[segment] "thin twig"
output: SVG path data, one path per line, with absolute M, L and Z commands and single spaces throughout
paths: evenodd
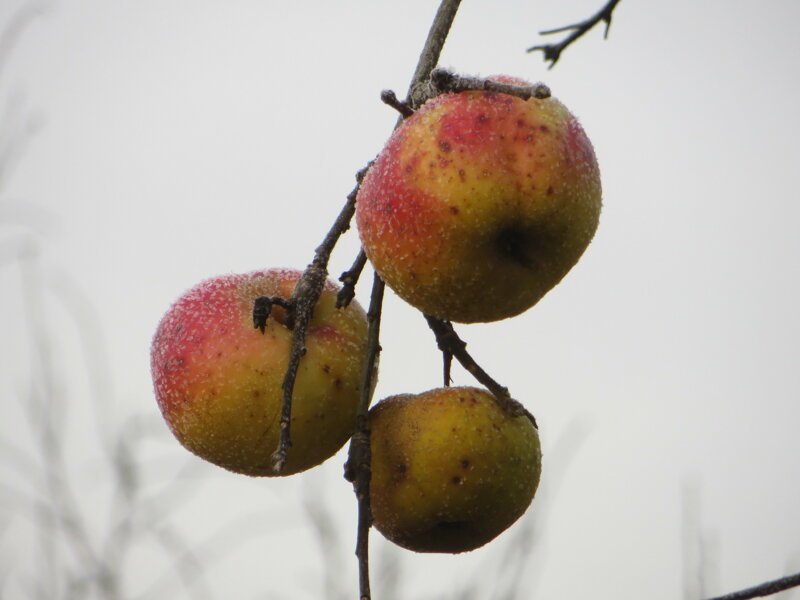
M 320 296 L 326 280 L 328 262 L 334 246 L 343 233 L 349 229 L 351 220 L 355 211 L 355 203 L 360 184 L 369 166 L 356 173 L 357 184 L 347 197 L 347 201 L 320 245 L 316 248 L 314 258 L 302 274 L 289 301 L 290 309 L 290 320 L 293 325 L 292 345 L 289 362 L 282 386 L 283 395 L 280 422 L 280 437 L 278 447 L 272 456 L 272 464 L 275 472 L 280 473 L 284 467 L 291 444 L 291 433 L 290 429 L 292 397 L 300 360 L 305 353 L 305 334 L 313 314 L 313 310 Z M 254 326 L 259 326 L 254 314 Z M 254 305 L 254 312 L 260 308 Z
M 430 75 L 438 63 L 444 44 L 460 4 L 462 0 L 442 0 L 427 37 L 426 41 L 410 84 L 405 103 L 413 109 L 418 107 L 425 101 L 425 93 L 424 89 L 428 84 Z
M 398 99 L 394 91 L 390 90 L 383 90 L 381 93 L 381 101 L 398 111 L 404 119 L 414 114 L 414 110 L 406 103 Z
M 357 414 L 356 429 L 350 443 L 347 462 L 345 466 L 345 478 L 352 482 L 358 504 L 358 517 L 356 551 L 359 567 L 359 596 L 361 600 L 370 600 L 371 596 L 369 574 L 369 532 L 372 522 L 370 497 L 371 459 L 369 417 L 368 412 L 372 394 L 375 367 L 380 350 L 379 339 L 382 306 L 385 284 L 375 272 L 368 315 L 368 337 L 367 358 L 365 362 L 362 380 L 360 401 Z
M 449 353 L 470 373 L 493 394 L 500 406 L 511 415 L 525 415 L 537 429 L 535 417 L 520 403 L 512 398 L 507 388 L 496 381 L 479 365 L 466 350 L 466 344 L 456 333 L 451 323 L 429 315 L 424 315 L 429 326 L 435 335 L 438 347 L 443 352 Z
M 548 86 L 540 82 L 532 85 L 526 86 L 517 85 L 495 81 L 491 79 L 458 75 L 446 69 L 437 68 L 431 74 L 431 84 L 435 93 L 444 93 L 451 92 L 455 93 L 467 91 L 482 91 L 495 92 L 514 96 L 526 100 L 531 98 L 544 99 L 551 97 L 551 92 Z
M 528 48 L 526 52 L 542 51 L 544 56 L 545 61 L 550 61 L 549 69 L 555 65 L 564 50 L 602 21 L 605 25 L 604 38 L 607 38 L 612 18 L 613 12 L 620 0 L 609 0 L 604 7 L 599 10 L 596 14 L 583 21 L 569 25 L 549 30 L 541 31 L 539 35 L 548 35 L 570 31 L 571 33 L 559 43 L 538 45 Z
M 337 308 L 342 308 L 348 306 L 354 297 L 355 293 L 355 287 L 359 279 L 361 273 L 367 261 L 366 254 L 362 248 L 350 269 L 342 273 L 339 280 L 343 285 L 338 294 L 336 304 Z
M 796 573 L 779 579 L 774 580 L 746 589 L 710 599 L 711 600 L 748 600 L 754 598 L 769 596 L 795 587 L 800 587 L 800 573 Z

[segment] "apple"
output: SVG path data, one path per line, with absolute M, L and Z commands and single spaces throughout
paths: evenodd
M 525 511 L 533 499 L 541 474 L 541 450 L 537 431 L 526 416 L 511 416 L 502 410 L 488 391 L 467 387 L 450 387 L 431 390 L 418 395 L 400 395 L 386 398 L 370 410 L 372 473 L 370 495 L 375 527 L 389 540 L 412 551 L 458 553 L 473 550 L 492 540 L 517 520 Z
M 601 205 L 601 181 L 593 147 L 576 118 L 556 98 L 523 100 L 509 95 L 484 91 L 443 94 L 427 102 L 395 131 L 363 180 L 357 198 L 356 219 L 363 247 L 375 270 L 400 297 L 426 314 L 457 322 L 489 322 L 515 316 L 531 307 L 562 279 L 582 255 L 596 231 Z M 530 85 L 524 81 L 504 76 L 493 79 L 519 85 Z
M 253 304 L 256 297 L 267 296 L 289 300 L 301 274 L 297 270 L 273 269 L 249 273 L 221 276 L 200 283 L 178 299 L 161 320 L 152 343 L 151 362 L 156 398 L 165 420 L 180 443 L 197 455 L 228 470 L 255 476 L 274 476 L 270 457 L 278 445 L 282 384 L 290 354 L 292 339 L 286 308 L 274 305 L 263 334 L 253 326 Z M 345 309 L 336 308 L 337 285 L 327 280 L 306 334 L 307 352 L 301 360 L 294 389 L 291 422 L 292 445 L 281 476 L 312 468 L 337 452 L 354 431 L 367 339 L 367 320 L 363 309 L 354 301 Z

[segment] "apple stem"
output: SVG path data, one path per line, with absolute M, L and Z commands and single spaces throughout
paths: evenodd
M 443 378 L 445 387 L 449 387 L 452 382 L 451 372 L 452 366 L 453 354 L 447 349 L 442 349 L 443 359 Z
M 429 326 L 435 335 L 438 347 L 443 353 L 447 362 L 447 354 L 453 357 L 471 374 L 492 393 L 500 407 L 509 414 L 516 416 L 526 416 L 537 430 L 538 426 L 535 417 L 520 403 L 511 397 L 508 389 L 492 378 L 472 357 L 466 350 L 467 345 L 456 333 L 451 323 L 429 315 L 424 315 Z M 446 378 L 448 368 L 446 365 Z
M 570 31 L 571 33 L 559 43 L 538 45 L 528 48 L 526 52 L 542 51 L 545 61 L 550 61 L 549 70 L 553 67 L 559 59 L 563 51 L 599 23 L 602 22 L 606 24 L 604 38 L 608 37 L 613 12 L 620 0 L 609 0 L 596 14 L 580 22 L 540 32 L 540 35 L 548 35 Z
M 291 302 L 279 297 L 260 296 L 255 299 L 253 306 L 253 320 L 254 328 L 259 329 L 263 335 L 266 330 L 266 324 L 271 312 L 273 304 L 283 307 L 287 312 L 287 328 L 292 329 L 294 320 L 293 316 L 294 310 L 294 306 Z

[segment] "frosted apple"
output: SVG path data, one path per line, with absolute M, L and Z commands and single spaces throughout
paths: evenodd
M 593 147 L 576 118 L 555 98 L 527 100 L 492 92 L 467 92 L 441 95 L 426 103 L 396 130 L 365 177 L 357 197 L 357 223 L 364 250 L 379 274 L 398 295 L 425 313 L 456 322 L 487 322 L 514 316 L 533 306 L 568 273 L 584 252 L 596 231 L 601 205 L 601 181 Z M 497 77 L 503 82 L 523 85 L 528 83 L 508 77 Z
M 371 501 L 375 527 L 387 538 L 400 546 L 419 552 L 440 552 L 457 553 L 472 550 L 492 540 L 518 519 L 530 504 L 537 488 L 541 471 L 541 452 L 537 430 L 526 416 L 511 416 L 500 409 L 489 393 L 479 388 L 437 388 L 419 395 L 400 395 L 385 399 L 370 410 L 372 464 Z
M 300 271 L 274 269 L 258 272 L 217 277 L 201 283 L 180 297 L 161 320 L 152 343 L 151 364 L 157 401 L 163 415 L 176 438 L 193 453 L 224 468 L 249 475 L 274 475 L 270 458 L 278 443 L 282 384 L 290 353 L 292 332 L 286 325 L 287 312 L 274 305 L 263 334 L 252 326 L 253 301 L 261 295 L 289 299 L 300 276 Z M 323 462 L 339 449 L 354 431 L 368 328 L 364 311 L 355 301 L 343 310 L 335 307 L 337 286 L 328 280 L 317 305 L 306 336 L 307 351 L 300 364 L 294 390 L 291 428 L 293 444 L 281 476 L 299 472 Z

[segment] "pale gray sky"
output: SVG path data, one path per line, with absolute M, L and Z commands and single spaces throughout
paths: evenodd
M 604 208 L 597 237 L 573 272 L 533 310 L 511 321 L 458 328 L 478 360 L 537 415 L 545 452 L 542 488 L 530 512 L 544 506 L 535 532 L 538 548 L 525 567 L 525 589 L 539 598 L 682 598 L 685 558 L 695 570 L 700 533 L 707 550 L 706 593 L 720 593 L 800 569 L 800 363 L 799 194 L 800 4 L 791 0 L 621 1 L 607 42 L 597 30 L 568 50 L 553 71 L 524 48 L 540 41 L 536 31 L 583 19 L 603 1 L 464 0 L 441 63 L 470 74 L 506 73 L 544 82 L 580 119 L 595 146 L 603 178 Z M 0 398 L 6 414 L 0 423 L 0 439 L 35 455 L 23 408 L 31 392 L 33 339 L 23 315 L 38 310 L 58 382 L 52 394 L 61 408 L 68 442 L 63 450 L 83 510 L 97 538 L 108 528 L 111 498 L 99 442 L 132 415 L 157 415 L 149 374 L 149 342 L 158 320 L 175 297 L 204 277 L 265 267 L 304 267 L 351 189 L 354 173 L 379 151 L 397 117 L 377 99 L 383 87 L 404 93 L 437 4 L 433 0 L 306 2 L 178 0 L 55 0 L 25 34 L 0 77 L 0 108 L 35 114 L 39 128 L 8 178 L 0 180 Z M 199 465 L 200 488 L 177 508 L 172 520 L 191 544 L 200 544 L 233 519 L 242 518 L 246 541 L 221 546 L 205 579 L 218 598 L 320 598 L 326 564 L 345 586 L 355 586 L 355 500 L 341 476 L 341 453 L 312 474 L 284 480 L 251 480 Z M 421 316 L 390 295 L 384 312 L 381 371 L 377 397 L 438 387 L 441 367 L 435 343 Z M 38 550 L 34 527 L 11 507 L 8 487 L 33 490 L 38 480 L 5 445 L 0 455 L 0 578 L 5 577 L 5 598 L 25 598 Z M 401 554 L 403 579 L 396 598 L 443 597 L 489 563 L 480 598 L 489 598 L 497 562 L 515 534 L 513 528 L 491 545 L 463 557 Z M 180 465 L 200 463 L 166 437 L 145 444 L 141 475 L 148 489 L 178 493 L 186 483 L 169 484 Z M 125 562 L 125 589 L 141 592 L 172 566 L 152 542 L 145 540 Z M 309 494 L 322 499 L 339 527 L 341 556 L 322 558 L 301 503 Z M 353 231 L 335 251 L 330 272 L 338 277 L 358 251 Z M 21 281 L 25 273 L 41 276 L 40 302 L 25 296 Z M 580 441 L 570 462 L 556 445 L 563 434 Z M 177 598 L 183 589 L 172 580 L 150 597 Z M 702 530 L 686 534 L 685 498 Z M 23 0 L 5 0 L 0 8 L 2 24 Z M 92 409 L 92 389 L 103 409 L 99 435 Z M 387 545 L 373 533 L 376 565 Z M 81 339 L 98 355 L 87 367 Z M 456 383 L 471 384 L 470 376 L 457 369 Z M 75 309 L 89 314 L 76 328 Z

